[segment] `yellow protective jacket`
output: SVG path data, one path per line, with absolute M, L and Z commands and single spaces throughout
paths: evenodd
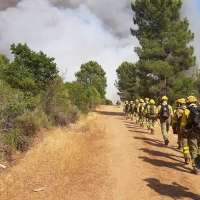
M 137 107 L 137 113 L 144 113 L 145 109 L 145 103 L 139 103 Z
M 173 111 L 172 107 L 168 104 L 169 109 L 169 113 L 172 118 L 174 114 Z M 161 110 L 162 105 L 160 105 L 157 107 L 158 111 L 158 116 Z
M 127 112 L 129 110 L 130 104 L 129 103 L 125 103 L 123 109 L 124 112 Z M 128 110 L 126 110 L 126 106 L 128 105 Z
M 179 107 L 174 110 L 174 114 L 172 120 L 172 128 L 174 128 L 175 129 L 180 127 L 181 122 L 181 118 L 183 114 L 185 109 L 181 107 Z
M 183 134 L 186 126 L 187 125 L 188 117 L 190 113 L 190 110 L 186 108 L 184 111 L 181 119 L 180 132 L 181 133 Z M 192 104 L 189 106 L 196 107 L 198 106 L 196 104 Z
M 154 114 L 157 115 L 158 115 L 158 111 L 157 107 L 153 104 L 152 104 L 148 105 L 145 111 L 146 116 L 148 116 L 150 113 L 150 106 L 154 105 L 152 106 L 154 106 Z

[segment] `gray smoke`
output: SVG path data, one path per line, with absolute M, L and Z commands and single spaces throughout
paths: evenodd
M 130 6 L 131 0 L 102 0 L 100 1 L 90 0 L 7 0 L 0 3 L 0 53 L 4 54 L 12 60 L 13 58 L 10 51 L 10 44 L 26 43 L 34 51 L 42 51 L 50 57 L 54 57 L 61 74 L 67 70 L 66 81 L 70 81 L 75 80 L 74 73 L 80 70 L 80 65 L 91 60 L 97 61 L 106 72 L 107 80 L 108 84 L 106 96 L 115 103 L 119 97 L 117 95 L 117 90 L 114 85 L 116 77 L 116 69 L 123 61 L 135 62 L 139 59 L 133 50 L 135 46 L 139 46 L 138 40 L 130 34 L 130 27 L 135 28 L 132 20 L 133 14 Z M 182 16 L 187 16 L 189 20 L 199 17 L 195 9 L 195 4 L 196 0 L 184 0 L 182 11 Z M 197 20 L 192 20 L 190 28 L 193 32 L 198 33 L 200 29 L 196 24 Z M 195 37 L 195 41 L 193 44 L 195 47 L 195 55 L 198 55 L 200 48 L 197 44 L 199 38 Z M 188 12 L 188 8 L 193 9 L 192 12 Z
M 193 0 L 187 1 L 189 0 L 184 0 L 183 3 L 181 11 L 181 16 L 183 17 L 187 17 L 188 21 L 189 19 L 190 26 L 190 30 L 195 34 L 195 38 L 193 42 L 191 44 L 194 48 L 194 53 L 197 59 L 197 65 L 199 68 L 200 58 L 200 25 L 200 21 L 197 19 L 200 19 L 200 12 L 197 12 L 197 2 L 200 0 Z M 192 74 L 194 69 L 190 69 L 192 70 L 189 70 L 188 74 Z

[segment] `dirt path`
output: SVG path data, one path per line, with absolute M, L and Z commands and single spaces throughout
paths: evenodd
M 73 174 L 69 175 L 65 170 L 60 170 L 54 171 L 54 179 L 52 183 L 51 163 L 45 161 L 41 164 L 34 163 L 34 166 L 39 166 L 32 170 L 34 175 L 28 174 L 29 183 L 37 174 L 37 182 L 42 183 L 47 189 L 40 193 L 35 194 L 29 189 L 34 187 L 29 184 L 25 189 L 26 184 L 22 183 L 18 180 L 10 184 L 11 190 L 22 191 L 20 194 L 16 192 L 14 197 L 9 196 L 9 190 L 4 188 L 0 190 L 3 194 L 1 200 L 8 199 L 18 200 L 19 199 L 30 199 L 79 200 L 135 200 L 139 199 L 160 200 L 182 199 L 187 200 L 200 200 L 200 176 L 191 174 L 191 165 L 184 165 L 182 152 L 177 149 L 176 136 L 171 133 L 169 138 L 170 142 L 168 146 L 164 146 L 158 123 L 155 129 L 155 135 L 150 135 L 146 128 L 141 128 L 133 121 L 125 119 L 122 109 L 115 106 L 102 106 L 99 110 L 94 113 L 97 126 L 101 128 L 104 133 L 103 137 L 96 137 L 92 154 L 93 160 L 90 157 L 88 161 L 89 165 L 85 168 L 81 168 L 80 173 Z M 12 176 L 12 171 L 4 174 L 3 178 L 8 178 Z M 61 160 L 53 160 L 53 165 L 57 162 L 61 162 Z M 17 167 L 23 166 L 23 160 Z M 45 169 L 48 163 L 49 169 Z M 28 160 L 26 157 L 24 162 Z M 58 193 L 54 193 L 57 189 Z M 26 194 L 23 197 L 22 193 Z
M 124 200 L 147 199 L 158 200 L 165 199 L 163 200 L 172 199 L 193 199 L 197 200 L 200 199 L 200 177 L 195 175 L 191 174 L 191 165 L 184 165 L 183 160 L 182 152 L 178 150 L 177 151 L 176 136 L 171 133 L 169 138 L 170 142 L 168 146 L 164 145 L 159 125 L 157 123 L 155 130 L 155 135 L 150 135 L 146 128 L 140 128 L 134 121 L 126 120 L 122 112 L 122 108 L 119 108 L 112 106 L 101 107 L 100 115 L 98 121 L 105 125 L 107 146 L 108 145 L 110 149 L 109 153 L 110 163 L 109 172 L 110 178 L 113 179 L 115 184 L 109 192 L 109 196 L 112 196 L 112 200 Z M 105 195 L 105 199 L 109 199 Z

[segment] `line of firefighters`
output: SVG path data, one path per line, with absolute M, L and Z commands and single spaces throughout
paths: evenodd
M 190 95 L 187 99 L 181 98 L 176 101 L 176 108 L 173 110 L 171 105 L 168 104 L 168 97 L 164 95 L 161 99 L 160 103 L 157 107 L 154 100 L 148 98 L 131 101 L 126 100 L 123 110 L 126 115 L 126 119 L 131 119 L 132 121 L 135 116 L 136 123 L 140 124 L 141 128 L 146 126 L 149 131 L 150 129 L 150 134 L 154 135 L 154 127 L 155 123 L 159 118 L 159 122 L 161 130 L 165 145 L 168 145 L 169 141 L 169 131 L 171 125 L 172 127 L 173 133 L 178 135 L 177 145 L 178 143 L 178 149 L 183 150 L 185 160 L 185 164 L 189 164 L 191 160 L 192 166 L 192 172 L 197 175 L 200 174 L 200 127 L 194 125 L 194 121 L 200 120 L 200 110 L 198 115 L 199 119 L 191 119 L 194 118 L 194 109 L 197 109 L 197 105 L 198 101 L 196 97 Z

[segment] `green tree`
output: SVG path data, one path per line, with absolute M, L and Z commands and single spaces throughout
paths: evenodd
M 45 90 L 48 86 L 49 82 L 53 80 L 58 74 L 58 69 L 56 68 L 56 64 L 53 62 L 55 58 L 50 58 L 45 54 L 41 51 L 37 53 L 33 51 L 25 44 L 23 45 L 19 43 L 17 46 L 14 44 L 11 45 L 11 50 L 14 55 L 14 60 L 4 71 L 5 80 L 14 88 L 18 88 L 24 91 L 28 92 L 37 93 L 42 90 Z
M 9 64 L 9 60 L 4 54 L 0 54 L 0 78 L 3 79 L 3 73 L 5 69 L 6 69 Z
M 195 49 L 188 44 L 194 39 L 194 34 L 188 29 L 189 25 L 187 18 L 180 20 L 180 9 L 182 4 L 181 0 L 137 0 L 131 3 L 132 11 L 133 9 L 135 15 L 133 19 L 134 23 L 138 26 L 137 30 L 130 29 L 133 36 L 137 37 L 140 43 L 140 47 L 136 47 L 135 52 L 139 55 L 139 60 L 136 64 L 140 72 L 140 86 L 142 89 L 138 90 L 143 93 L 151 95 L 156 98 L 165 95 L 171 96 L 174 92 L 173 88 L 179 84 L 178 78 L 182 77 L 185 82 L 187 78 L 182 72 L 195 65 L 196 59 L 193 55 Z M 188 86 L 187 89 L 189 91 L 193 88 Z M 178 90 L 182 89 L 181 85 Z
M 72 103 L 73 104 L 83 113 L 88 113 L 90 109 L 95 107 L 100 104 L 101 100 L 100 95 L 96 88 L 92 85 L 88 84 L 84 84 L 83 82 L 73 81 L 75 82 L 66 82 L 65 84 L 69 94 L 69 98 Z
M 127 62 L 123 62 L 117 69 L 116 71 L 117 75 L 117 80 L 115 81 L 115 85 L 119 91 L 118 94 L 119 95 L 121 100 L 124 101 L 127 99 L 128 100 L 132 100 L 136 98 L 138 94 L 137 95 L 138 89 L 138 70 L 135 64 Z
M 97 62 L 93 61 L 90 61 L 86 63 L 81 65 L 81 70 L 74 74 L 77 78 L 77 82 L 78 81 L 82 82 L 86 84 L 90 84 L 94 86 L 96 88 L 100 95 L 103 100 L 105 97 L 107 84 L 107 80 L 105 76 L 106 74 L 106 73 L 101 66 Z

